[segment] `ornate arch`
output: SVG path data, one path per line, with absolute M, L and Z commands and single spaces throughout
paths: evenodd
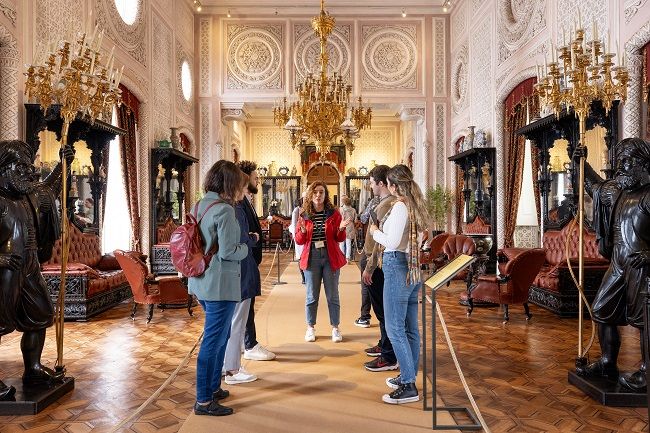
M 494 139 L 496 150 L 496 162 L 498 175 L 497 180 L 497 243 L 499 248 L 503 245 L 504 237 L 504 211 L 503 204 L 505 200 L 504 190 L 503 167 L 503 156 L 504 152 L 503 145 L 504 115 L 504 110 L 505 100 L 508 96 L 522 81 L 536 76 L 536 72 L 535 67 L 531 66 L 518 73 L 509 80 L 498 90 L 497 94 L 495 110 L 496 110 L 496 122 L 494 134 Z
M 0 93 L 0 139 L 4 140 L 9 139 L 19 139 L 18 116 L 18 81 L 19 71 L 18 66 L 20 62 L 18 46 L 17 41 L 13 34 L 4 26 L 0 24 L 0 89 L 3 89 Z
M 641 113 L 642 85 L 642 57 L 641 50 L 650 40 L 650 22 L 646 22 L 625 44 L 625 52 L 630 78 L 628 89 L 628 98 L 623 107 L 623 137 L 640 137 L 642 117 Z

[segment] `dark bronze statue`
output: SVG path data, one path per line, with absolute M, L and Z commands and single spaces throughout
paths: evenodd
M 63 378 L 64 372 L 51 370 L 41 364 L 41 356 L 45 341 L 46 329 L 53 324 L 54 311 L 48 290 L 40 271 L 40 263 L 47 261 L 51 256 L 54 242 L 59 236 L 60 227 L 56 201 L 61 189 L 61 163 L 57 166 L 44 182 L 39 182 L 39 174 L 33 163 L 35 155 L 34 149 L 22 141 L 0 141 L 0 337 L 16 330 L 22 332 L 21 347 L 24 363 L 23 384 L 33 385 Z M 0 381 L 0 400 L 13 400 L 16 389 Z M 71 162 L 73 154 L 72 149 L 66 149 L 66 159 Z
M 615 148 L 616 163 L 614 179 L 603 181 L 589 165 L 585 164 L 586 191 L 594 198 L 594 222 L 600 254 L 611 260 L 610 265 L 597 292 L 592 306 L 594 319 L 598 324 L 598 333 L 602 356 L 595 363 L 577 367 L 577 374 L 586 377 L 605 377 L 618 380 L 624 386 L 634 391 L 645 392 L 646 386 L 645 372 L 648 361 L 645 357 L 643 331 L 640 340 L 643 360 L 640 370 L 619 376 L 617 361 L 621 343 L 617 326 L 630 325 L 643 330 L 643 310 L 645 302 L 646 279 L 650 274 L 650 144 L 639 138 L 627 138 L 618 143 Z M 587 154 L 583 147 L 577 149 L 577 155 Z

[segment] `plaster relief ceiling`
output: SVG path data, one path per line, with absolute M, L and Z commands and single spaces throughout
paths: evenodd
M 276 15 L 280 17 L 306 15 L 314 15 L 318 13 L 320 6 L 320 0 L 299 0 L 291 3 L 285 0 L 202 0 L 202 14 L 225 14 L 229 12 L 234 17 L 245 17 L 255 15 Z M 348 0 L 326 0 L 325 7 L 328 12 L 335 16 L 366 15 L 400 15 L 403 8 L 407 14 L 422 14 L 443 13 L 442 6 L 445 0 L 403 0 L 397 3 L 393 1 L 383 0 L 359 0 L 352 2 Z

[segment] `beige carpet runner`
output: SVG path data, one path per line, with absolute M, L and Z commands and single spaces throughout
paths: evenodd
M 383 403 L 380 397 L 391 390 L 385 384 L 385 380 L 398 372 L 369 372 L 363 368 L 363 363 L 371 359 L 362 350 L 375 344 L 379 334 L 378 324 L 373 316 L 372 327 L 365 329 L 354 326 L 353 321 L 359 316 L 360 298 L 359 272 L 356 264 L 344 266 L 340 276 L 341 328 L 344 339 L 342 343 L 333 343 L 324 290 L 321 290 L 315 343 L 304 342 L 305 324 L 304 291 L 296 263 L 291 263 L 281 278 L 289 284 L 276 286 L 256 316 L 258 340 L 278 355 L 275 361 L 244 361 L 245 368 L 260 378 L 255 382 L 237 385 L 223 385 L 232 395 L 222 403 L 235 409 L 235 414 L 224 417 L 196 416 L 191 413 L 179 431 L 189 433 L 211 432 L 228 433 L 276 433 L 298 432 L 305 433 L 328 432 L 397 433 L 422 432 L 431 428 L 431 412 L 423 412 L 421 402 L 397 406 Z M 437 415 L 439 424 L 454 424 L 449 415 L 441 412 Z M 421 373 L 417 383 L 421 391 Z

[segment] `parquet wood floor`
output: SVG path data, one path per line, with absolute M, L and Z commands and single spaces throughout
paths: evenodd
M 648 430 L 647 408 L 616 408 L 601 406 L 567 383 L 567 373 L 574 365 L 577 349 L 577 319 L 562 319 L 539 307 L 531 306 L 533 317 L 530 323 L 526 323 L 522 306 L 510 306 L 510 323 L 502 325 L 502 312 L 494 308 L 475 308 L 470 318 L 466 317 L 465 308 L 458 303 L 458 297 L 464 286 L 454 282 L 450 288 L 441 289 L 437 295 L 455 350 L 469 386 L 486 421 L 492 432 L 584 432 L 595 433 L 618 432 L 640 432 Z M 438 322 L 437 346 L 438 391 L 447 405 L 469 406 L 469 402 L 463 390 Z M 636 370 L 640 357 L 638 332 L 630 327 L 622 328 L 623 346 L 619 364 L 623 369 Z M 599 355 L 597 339 L 589 357 L 595 360 Z M 590 322 L 585 322 L 585 335 L 591 333 Z M 429 308 L 427 316 L 430 325 L 431 312 Z
M 109 432 L 124 419 L 132 415 L 140 405 L 152 396 L 174 371 L 193 347 L 202 332 L 203 316 L 200 306 L 194 307 L 194 316 L 190 317 L 185 309 L 155 310 L 152 322 L 147 326 L 144 308 L 140 307 L 134 321 L 130 321 L 131 302 L 127 301 L 85 322 L 66 322 L 64 360 L 69 375 L 74 376 L 76 382 L 74 391 L 34 416 L 0 416 L 0 433 L 27 432 L 32 433 L 55 432 L 82 433 L 91 432 Z M 195 400 L 195 352 L 185 367 L 181 369 L 173 382 L 137 416 L 120 428 L 119 432 L 158 433 L 177 432 L 188 415 Z M 20 333 L 13 333 L 4 337 L 0 343 L 0 378 L 20 377 L 23 369 L 20 351 Z M 56 358 L 56 347 L 53 328 L 49 328 L 42 360 L 47 365 L 53 365 Z M 256 309 L 260 307 L 272 289 L 277 277 L 276 264 L 262 287 L 262 296 L 256 299 Z M 273 252 L 266 253 L 260 269 L 263 280 L 270 269 Z M 281 256 L 281 273 L 288 264 L 294 266 L 290 254 Z
M 512 306 L 510 323 L 502 326 L 501 313 L 494 309 L 476 309 L 470 319 L 466 317 L 464 307 L 457 304 L 461 285 L 454 284 L 438 293 L 438 299 L 447 322 L 453 343 L 470 387 L 492 432 L 587 432 L 591 433 L 648 431 L 646 409 L 610 408 L 597 404 L 567 383 L 567 372 L 574 363 L 577 329 L 577 319 L 562 319 L 532 305 L 533 320 L 527 325 L 520 306 Z M 130 303 L 125 303 L 85 323 L 66 323 L 65 363 L 70 375 L 77 379 L 75 390 L 36 416 L 0 417 L 0 432 L 107 432 L 131 415 L 167 380 L 195 344 L 202 330 L 203 317 L 200 307 L 195 308 L 195 316 L 190 318 L 184 310 L 156 310 L 152 324 L 146 325 L 142 310 L 133 322 L 129 319 Z M 170 384 L 134 418 L 129 420 L 119 432 L 176 432 L 189 414 L 195 395 L 195 353 Z M 469 405 L 458 379 L 438 324 L 437 352 L 438 392 L 448 405 Z M 0 347 L 0 377 L 18 377 L 22 371 L 19 348 L 20 334 L 14 333 L 3 338 Z M 638 332 L 625 328 L 623 332 L 623 353 L 619 364 L 631 370 L 639 360 Z M 43 358 L 48 365 L 53 365 L 56 355 L 53 331 L 50 330 Z M 263 296 L 256 301 L 256 307 L 260 307 L 272 289 L 276 277 L 275 268 L 263 288 Z M 269 271 L 272 253 L 268 253 L 263 264 L 262 277 Z M 282 269 L 288 264 L 289 256 L 282 256 Z M 597 357 L 597 344 L 591 356 Z M 426 315 L 431 324 L 431 309 Z

